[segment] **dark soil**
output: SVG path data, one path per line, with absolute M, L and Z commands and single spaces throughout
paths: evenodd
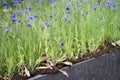
M 95 52 L 89 53 L 85 55 L 82 57 L 80 57 L 76 60 L 72 60 L 68 59 L 64 61 L 68 61 L 73 63 L 73 64 L 86 60 L 93 58 L 96 58 L 102 55 L 107 53 L 111 53 L 116 50 L 120 50 L 120 46 L 114 46 L 109 42 L 105 42 L 105 45 L 101 45 Z M 44 69 L 40 70 L 37 70 L 31 73 L 31 76 L 32 77 L 38 74 L 53 74 L 57 72 L 58 72 L 58 67 L 60 69 L 66 66 L 65 64 L 59 63 L 57 64 L 55 64 L 57 65 L 52 68 L 54 69 L 46 69 L 42 70 Z M 28 77 L 24 77 L 17 74 L 15 74 L 12 78 L 11 80 L 25 80 L 29 78 L 31 77 Z

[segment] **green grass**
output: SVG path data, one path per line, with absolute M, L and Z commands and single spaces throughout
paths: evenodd
M 2 11 L 7 9 L 6 8 L 1 6 L 0 15 L 2 15 L 2 19 L 0 19 L 0 35 L 1 33 L 0 40 L 0 76 L 2 77 L 9 78 L 15 74 L 16 73 L 21 73 L 24 69 L 24 67 L 27 67 L 29 71 L 33 71 L 37 67 L 38 67 L 42 60 L 42 56 L 45 55 L 49 57 L 47 63 L 49 63 L 53 61 L 58 62 L 62 61 L 67 58 L 74 59 L 75 59 L 88 53 L 88 51 L 92 52 L 96 50 L 100 45 L 104 43 L 106 40 L 114 42 L 120 40 L 120 32 L 118 28 L 120 28 L 120 18 L 119 20 L 120 14 L 120 0 L 118 0 L 115 2 L 117 5 L 115 8 L 118 10 L 115 12 L 112 11 L 113 6 L 109 7 L 111 8 L 106 8 L 105 4 L 106 4 L 107 0 L 106 1 L 102 1 L 100 5 L 98 5 L 96 0 L 91 0 L 91 2 L 87 2 L 87 0 L 82 1 L 84 2 L 76 1 L 75 1 L 69 4 L 70 9 L 72 10 L 72 14 L 66 14 L 66 13 L 65 9 L 69 0 L 62 0 L 65 2 L 57 1 L 57 6 L 56 8 L 52 7 L 50 3 L 49 2 L 39 3 L 35 3 L 34 1 L 24 2 L 23 4 L 19 4 L 16 8 L 12 7 L 8 7 L 12 9 L 11 11 L 4 12 Z M 27 14 L 22 13 L 22 15 L 17 15 L 17 19 L 22 21 L 20 22 L 22 23 L 11 23 L 11 15 L 17 11 L 22 11 L 27 9 L 29 3 L 32 7 L 32 10 Z M 33 20 L 29 22 L 27 22 L 27 16 L 34 15 L 38 13 L 38 17 Z M 50 27 L 46 27 L 43 23 L 47 21 L 52 25 Z M 63 18 L 67 18 L 71 20 L 71 22 L 67 22 L 63 21 Z M 26 27 L 26 23 L 30 23 L 34 26 L 30 27 Z M 74 8 L 76 4 L 80 4 L 80 8 L 74 9 Z M 97 5 L 99 7 L 96 11 L 92 8 Z M 5 29 L 9 29 L 10 31 L 9 33 L 5 33 Z M 53 15 L 55 14 L 51 20 L 48 15 Z M 60 43 L 64 43 L 63 47 Z M 100 18 L 101 17 L 104 19 L 100 20 Z M 88 14 L 86 14 L 86 11 L 88 11 Z M 42 16 L 45 14 L 46 12 L 46 16 Z M 81 7 L 84 6 L 84 8 Z M 15 30 L 12 29 L 15 28 Z

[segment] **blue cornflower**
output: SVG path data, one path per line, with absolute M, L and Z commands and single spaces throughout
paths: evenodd
M 15 23 L 17 20 L 17 18 L 12 18 L 11 21 L 13 23 Z
M 31 4 L 28 4 L 28 10 L 31 11 L 32 9 L 32 8 Z
M 4 31 L 7 33 L 11 32 L 10 31 L 10 29 L 5 29 Z
M 11 22 L 14 23 L 17 21 L 17 18 L 15 14 L 12 14 L 12 17 Z
M 70 10 L 70 7 L 67 6 L 66 9 L 67 11 Z
M 16 3 L 20 3 L 20 4 L 24 1 L 22 0 L 11 0 L 12 4 L 13 2 Z
M 2 6 L 7 6 L 8 4 L 8 2 L 4 2 L 3 1 Z
M 51 15 L 48 17 L 52 19 L 54 17 Z
M 21 4 L 22 4 L 23 0 L 21 0 L 17 1 Z
M 29 11 L 28 10 L 24 10 L 24 12 L 26 15 Z
M 63 21 L 67 21 L 69 19 L 67 18 L 63 18 Z
M 35 13 L 34 18 L 37 18 L 38 16 L 38 14 L 36 14 Z
M 80 6 L 80 4 L 77 4 L 75 7 L 75 9 L 79 8 Z
M 107 1 L 107 4 L 111 4 L 112 2 L 111 1 Z
M 18 19 L 18 23 L 21 23 L 20 19 L 19 21 Z
M 32 27 L 32 24 L 26 24 L 27 27 Z
M 64 43 L 62 41 L 60 45 L 63 46 L 64 46 Z
M 77 4 L 76 7 L 80 7 L 80 4 Z
M 58 3 L 54 2 L 50 4 L 54 7 L 58 6 L 57 5 L 57 4 Z
M 71 14 L 72 12 L 72 10 L 67 10 L 66 12 L 67 14 Z
M 115 5 L 117 4 L 112 4 L 113 7 L 117 6 Z
M 71 22 L 71 19 L 68 19 L 67 22 Z
M 93 9 L 96 10 L 100 7 L 97 6 L 94 6 Z
M 111 2 L 109 1 L 107 1 L 106 6 L 108 9 L 111 5 Z
M 63 21 L 67 22 L 71 22 L 71 19 L 65 18 L 63 18 Z
M 34 18 L 34 16 L 27 16 L 29 20 L 33 20 Z
M 46 16 L 46 13 L 44 13 L 43 16 Z
M 48 22 L 43 23 L 46 25 L 44 26 L 50 27 L 52 25 Z
M 12 18 L 16 18 L 16 14 L 14 12 L 12 15 Z
M 14 7 L 18 6 L 16 5 L 18 4 L 13 4 Z
M 27 8 L 29 9 L 30 12 L 32 9 L 32 7 Z
M 51 3 L 54 1 L 51 0 L 47 0 Z

